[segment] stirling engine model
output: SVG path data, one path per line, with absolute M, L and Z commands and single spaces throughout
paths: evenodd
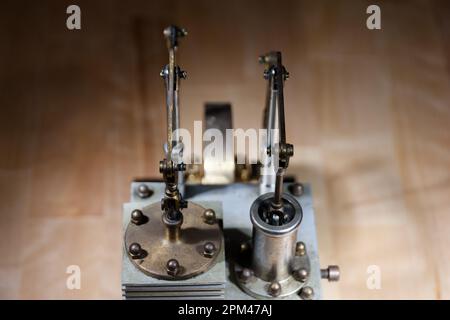
M 286 143 L 283 83 L 289 75 L 282 63 L 281 52 L 272 52 L 260 57 L 260 62 L 265 65 L 264 77 L 268 82 L 267 96 L 264 114 L 264 126 L 266 134 L 262 148 L 265 160 L 254 167 L 227 161 L 218 162 L 205 156 L 202 168 L 183 164 L 183 143 L 178 131 L 180 122 L 179 95 L 180 80 L 186 78 L 186 73 L 175 63 L 179 39 L 187 34 L 185 30 L 171 25 L 163 31 L 169 53 L 169 63 L 160 71 L 166 87 L 167 123 L 167 141 L 164 147 L 164 158 L 158 166 L 164 181 L 136 181 L 131 184 L 131 200 L 123 206 L 123 223 L 124 235 L 122 279 L 123 298 L 130 299 L 321 299 L 320 279 L 325 278 L 331 281 L 339 280 L 339 269 L 336 265 L 320 270 L 310 186 L 285 179 L 285 172 L 294 153 L 293 145 Z M 207 104 L 205 110 L 205 126 L 223 132 L 232 128 L 231 107 L 227 104 Z

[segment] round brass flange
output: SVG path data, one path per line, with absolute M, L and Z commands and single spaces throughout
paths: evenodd
M 127 227 L 125 235 L 125 248 L 132 263 L 143 272 L 155 278 L 169 280 L 177 280 L 190 278 L 206 271 L 213 266 L 222 247 L 222 233 L 219 225 L 216 220 L 213 224 L 205 220 L 204 213 L 206 209 L 190 201 L 187 209 L 183 209 L 183 222 L 181 226 L 180 235 L 177 239 L 170 240 L 167 234 L 167 228 L 163 221 L 160 202 L 140 209 L 146 218 L 146 223 L 140 224 L 130 222 Z M 129 248 L 136 250 L 136 244 L 140 245 L 140 250 L 138 254 Z
M 241 252 L 237 262 L 233 266 L 234 275 L 237 285 L 245 292 L 251 296 L 260 299 L 270 299 L 285 298 L 291 296 L 296 296 L 300 289 L 308 284 L 311 268 L 309 257 L 307 254 L 301 255 L 296 255 L 290 263 L 292 271 L 292 274 L 286 278 L 278 281 L 266 281 L 255 276 L 250 262 L 249 264 L 252 247 L 250 243 L 245 243 L 245 249 Z M 279 287 L 277 292 L 273 292 L 270 287 L 275 284 Z

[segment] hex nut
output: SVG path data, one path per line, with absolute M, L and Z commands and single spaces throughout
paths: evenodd
M 297 197 L 299 197 L 304 194 L 304 188 L 303 184 L 299 183 L 292 183 L 288 188 L 289 192 L 293 195 Z
M 167 261 L 166 267 L 167 273 L 170 275 L 175 276 L 179 273 L 180 267 L 179 262 L 175 259 L 171 259 Z
M 297 242 L 295 251 L 297 252 L 295 254 L 298 256 L 302 256 L 306 254 L 306 247 L 304 243 L 302 242 Z
M 141 248 L 140 244 L 136 243 L 132 243 L 129 247 L 129 252 L 132 257 L 133 258 L 135 259 L 141 257 L 143 252 L 142 248 Z
M 305 269 L 297 269 L 299 270 L 295 270 L 293 275 L 296 280 L 302 282 L 306 282 L 306 281 L 308 278 L 309 274 L 307 270 Z
M 307 286 L 305 287 L 303 287 L 300 292 L 300 297 L 305 300 L 310 300 L 312 299 L 314 295 L 314 291 L 311 287 Z
M 280 295 L 281 291 L 281 286 L 279 282 L 272 282 L 268 287 L 268 292 L 271 296 L 276 297 Z
M 131 222 L 137 225 L 141 224 L 145 221 L 145 217 L 142 211 L 138 209 L 136 209 L 131 212 Z
M 137 193 L 140 198 L 144 199 L 150 197 L 153 193 L 153 191 L 145 184 L 140 184 L 137 188 Z
M 239 276 L 239 279 L 244 283 L 249 281 L 253 275 L 253 271 L 247 268 L 245 268 L 240 272 Z
M 215 211 L 211 209 L 206 209 L 203 214 L 203 218 L 205 223 L 210 224 L 214 224 L 216 222 L 216 218 Z
M 216 248 L 214 244 L 211 242 L 207 242 L 204 244 L 203 251 L 204 249 L 203 254 L 205 257 L 212 258 L 215 252 L 216 252 Z

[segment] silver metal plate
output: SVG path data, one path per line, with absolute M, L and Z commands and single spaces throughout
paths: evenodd
M 221 283 L 222 276 L 221 272 L 226 273 L 226 282 L 224 295 L 225 299 L 254 299 L 239 288 L 234 278 L 230 263 L 239 252 L 241 243 L 251 239 L 252 229 L 249 212 L 252 203 L 259 195 L 259 184 L 245 184 L 238 183 L 221 186 L 217 185 L 186 185 L 184 197 L 189 201 L 195 202 L 205 207 L 210 207 L 214 209 L 217 215 L 221 214 L 223 218 L 223 228 L 225 240 L 226 261 L 218 262 L 211 270 L 197 277 L 182 281 L 181 285 L 200 285 L 204 283 Z M 308 280 L 305 284 L 314 290 L 314 299 L 321 299 L 321 277 L 313 206 L 310 186 L 305 183 L 303 196 L 295 197 L 303 208 L 303 219 L 298 234 L 298 241 L 304 242 L 306 246 L 311 268 Z M 131 187 L 131 203 L 124 205 L 124 212 L 128 212 L 137 205 L 143 206 L 160 201 L 164 191 L 164 184 L 159 182 L 145 182 L 147 186 L 153 190 L 153 196 L 142 200 L 135 191 L 142 182 L 132 182 Z M 161 281 L 166 282 L 168 281 L 154 279 L 145 275 L 137 270 L 129 261 L 128 257 L 124 256 L 123 264 L 122 281 L 124 285 L 138 284 L 142 285 L 155 284 Z M 297 293 L 280 299 L 300 299 Z M 124 229 L 129 220 L 129 213 L 124 215 Z M 286 193 L 289 186 L 287 182 L 284 187 Z

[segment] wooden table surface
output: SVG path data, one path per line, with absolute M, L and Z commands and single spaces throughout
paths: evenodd
M 265 94 L 265 84 L 257 56 L 273 49 L 282 50 L 285 64 L 291 75 L 285 89 L 288 140 L 295 144 L 296 153 L 288 172 L 313 185 L 321 263 L 341 265 L 342 278 L 339 283 L 323 283 L 325 298 L 399 299 L 450 299 L 450 4 L 445 1 L 377 1 L 382 11 L 382 30 L 372 32 L 366 28 L 366 9 L 371 1 L 220 1 L 76 1 L 82 10 L 82 30 L 66 30 L 66 8 L 71 1 L 5 1 L 0 15 L 0 298 L 120 298 L 121 240 L 121 205 L 128 200 L 129 182 L 136 177 L 157 176 L 165 130 L 163 85 L 158 73 L 168 59 L 161 31 L 170 22 L 187 27 L 189 35 L 181 44 L 179 62 L 188 73 L 188 79 L 182 82 L 182 127 L 191 128 L 193 121 L 202 119 L 203 104 L 207 101 L 227 101 L 233 103 L 235 128 L 260 127 Z M 81 269 L 81 290 L 67 290 L 66 267 L 77 264 Z M 374 265 L 381 271 L 381 289 L 368 289 L 368 267 Z

